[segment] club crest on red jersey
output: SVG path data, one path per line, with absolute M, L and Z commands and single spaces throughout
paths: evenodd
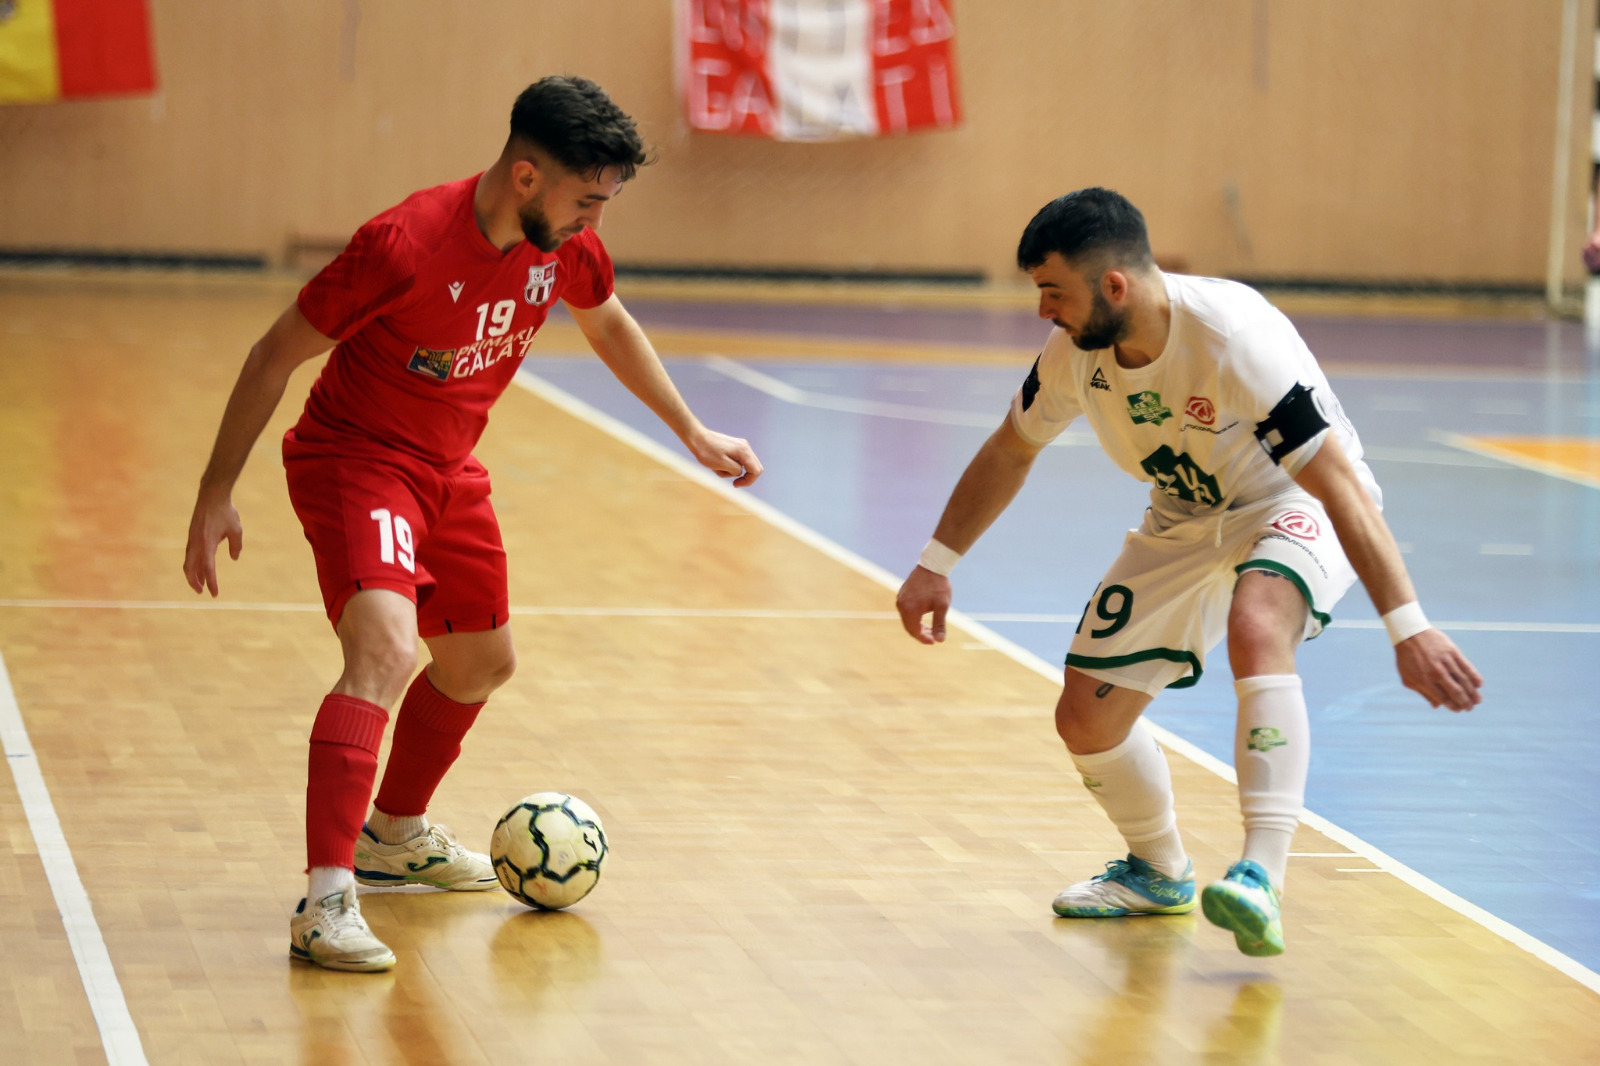
M 414 352 L 408 365 L 408 370 L 439 380 L 445 380 L 449 378 L 457 350 L 434 350 L 418 346 Z
M 528 282 L 524 292 L 525 301 L 536 306 L 542 306 L 548 302 L 552 294 L 556 278 L 557 260 L 548 263 L 530 266 Z

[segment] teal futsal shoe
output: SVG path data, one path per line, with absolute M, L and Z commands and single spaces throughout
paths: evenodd
M 1247 956 L 1274 956 L 1284 952 L 1280 899 L 1267 874 L 1258 864 L 1248 860 L 1242 860 L 1230 866 L 1223 879 L 1209 884 L 1201 894 L 1204 916 L 1213 924 L 1234 933 L 1238 949 Z
M 1143 915 L 1172 915 L 1190 913 L 1196 906 L 1193 866 L 1190 862 L 1181 877 L 1174 879 L 1165 878 L 1146 862 L 1130 854 L 1126 859 L 1108 862 L 1104 873 L 1065 889 L 1053 901 L 1053 910 L 1057 916 L 1065 918 L 1095 918 Z

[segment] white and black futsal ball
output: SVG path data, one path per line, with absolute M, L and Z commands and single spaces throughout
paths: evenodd
M 516 899 L 535 909 L 555 910 L 567 907 L 584 898 L 597 885 L 608 850 L 604 829 L 597 815 L 585 802 L 560 792 L 541 792 L 524 797 L 498 821 L 491 838 L 490 855 L 501 885 Z

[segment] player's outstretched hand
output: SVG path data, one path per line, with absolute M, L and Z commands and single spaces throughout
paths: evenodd
M 189 529 L 183 570 L 189 586 L 197 593 L 208 590 L 214 598 L 218 595 L 215 553 L 223 539 L 228 541 L 230 558 L 237 560 L 242 549 L 242 524 L 237 511 L 227 496 L 209 495 L 203 491 L 196 503 Z
M 1396 648 L 1397 665 L 1404 685 L 1422 695 L 1434 707 L 1444 706 L 1453 711 L 1468 711 L 1481 702 L 1482 677 L 1449 637 L 1437 629 L 1429 628 L 1403 641 Z
M 698 462 L 721 477 L 733 479 L 733 486 L 744 487 L 754 483 L 763 471 L 762 464 L 746 440 L 709 430 L 703 430 L 686 441 L 687 446 Z
M 1600 230 L 1591 235 L 1581 251 L 1582 257 L 1586 267 L 1591 273 L 1600 273 Z
M 946 614 L 952 600 L 952 586 L 948 577 L 937 574 L 919 565 L 911 573 L 901 587 L 897 596 L 896 605 L 904 628 L 912 637 L 925 644 L 942 643 L 946 637 Z M 931 626 L 924 624 L 923 617 L 931 613 Z

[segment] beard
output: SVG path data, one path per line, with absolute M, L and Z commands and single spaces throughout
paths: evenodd
M 519 219 L 525 238 L 542 252 L 549 253 L 556 251 L 566 238 L 554 232 L 541 206 L 535 203 L 530 203 L 519 212 Z
M 1114 311 L 1098 289 L 1093 292 L 1090 315 L 1076 335 L 1068 331 L 1069 337 L 1081 351 L 1094 351 L 1111 347 L 1126 337 L 1128 328 L 1126 312 Z M 1056 324 L 1066 330 L 1066 325 L 1057 320 Z

